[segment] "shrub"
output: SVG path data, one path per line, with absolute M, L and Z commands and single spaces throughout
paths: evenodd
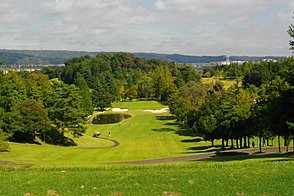
M 9 150 L 9 146 L 8 142 L 5 141 L 7 138 L 6 134 L 0 129 L 0 152 L 4 152 Z

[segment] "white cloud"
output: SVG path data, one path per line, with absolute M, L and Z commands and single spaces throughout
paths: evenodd
M 291 17 L 294 6 L 293 0 L 181 0 L 49 0 L 25 0 L 1 0 L 0 39 L 1 47 L 8 48 L 28 47 L 32 49 L 67 49 L 74 50 L 141 51 L 173 53 L 213 55 L 223 54 L 223 51 L 229 50 L 244 54 L 276 54 L 287 53 L 288 47 L 288 40 L 287 29 L 289 25 L 293 21 Z
M 294 2 L 291 2 L 290 5 L 291 10 L 294 11 Z
M 158 9 L 162 10 L 167 9 L 166 3 L 160 0 L 155 2 L 155 7 Z
M 2 25 L 6 25 L 10 27 L 16 27 L 20 26 L 29 21 L 33 20 L 37 18 L 37 14 L 33 11 L 36 6 L 35 2 L 30 0 L 25 3 L 21 3 L 17 0 L 4 0 L 0 2 L 0 7 L 1 13 L 0 22 Z

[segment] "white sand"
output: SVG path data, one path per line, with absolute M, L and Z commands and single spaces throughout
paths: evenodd
M 169 108 L 163 108 L 159 110 L 144 110 L 145 112 L 149 112 L 157 114 L 164 113 L 168 112 L 169 110 Z
M 128 110 L 128 109 L 114 108 L 110 109 L 114 112 L 127 112 Z

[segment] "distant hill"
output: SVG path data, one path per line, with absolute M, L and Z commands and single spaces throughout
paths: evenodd
M 0 50 L 0 61 L 4 61 L 4 65 L 15 65 L 19 63 L 26 65 L 34 64 L 35 65 L 42 64 L 40 65 L 53 64 L 62 64 L 67 60 L 75 57 L 79 57 L 87 55 L 95 56 L 94 55 L 98 54 L 98 52 L 92 52 L 74 51 L 52 50 Z
M 171 54 L 167 54 L 149 53 L 133 53 L 138 57 L 149 59 L 159 59 L 177 62 L 178 63 L 207 63 L 214 62 L 223 61 L 227 60 L 225 55 L 217 56 L 193 56 L 189 55 Z M 279 56 L 230 56 L 230 61 L 254 61 L 262 59 L 268 59 L 277 60 L 283 58 Z
M 2 49 L 0 52 L 0 61 L 4 61 L 4 65 L 16 65 L 19 63 L 23 65 L 35 65 L 58 64 L 63 64 L 67 60 L 75 57 L 79 57 L 87 55 L 93 56 L 102 52 L 91 52 L 77 51 L 55 50 L 6 50 Z M 170 54 L 148 53 L 132 53 L 137 57 L 149 59 L 158 59 L 176 62 L 177 63 L 207 63 L 220 61 L 224 61 L 227 57 L 225 55 L 217 56 L 198 56 L 175 54 Z M 266 56 L 262 57 L 254 56 L 230 56 L 230 61 L 255 61 L 261 59 L 272 59 L 277 60 L 281 58 L 276 56 Z

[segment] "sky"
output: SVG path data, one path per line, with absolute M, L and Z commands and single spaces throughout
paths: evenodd
M 194 55 L 239 55 L 262 56 L 268 55 L 281 56 L 290 56 L 289 45 L 290 38 L 287 32 L 289 25 L 294 23 L 293 17 L 294 5 L 294 0 L 40 0 L 1 0 L 0 7 L 1 12 L 0 23 L 0 48 L 7 49 L 54 50 L 100 51 L 115 52 L 145 52 Z

